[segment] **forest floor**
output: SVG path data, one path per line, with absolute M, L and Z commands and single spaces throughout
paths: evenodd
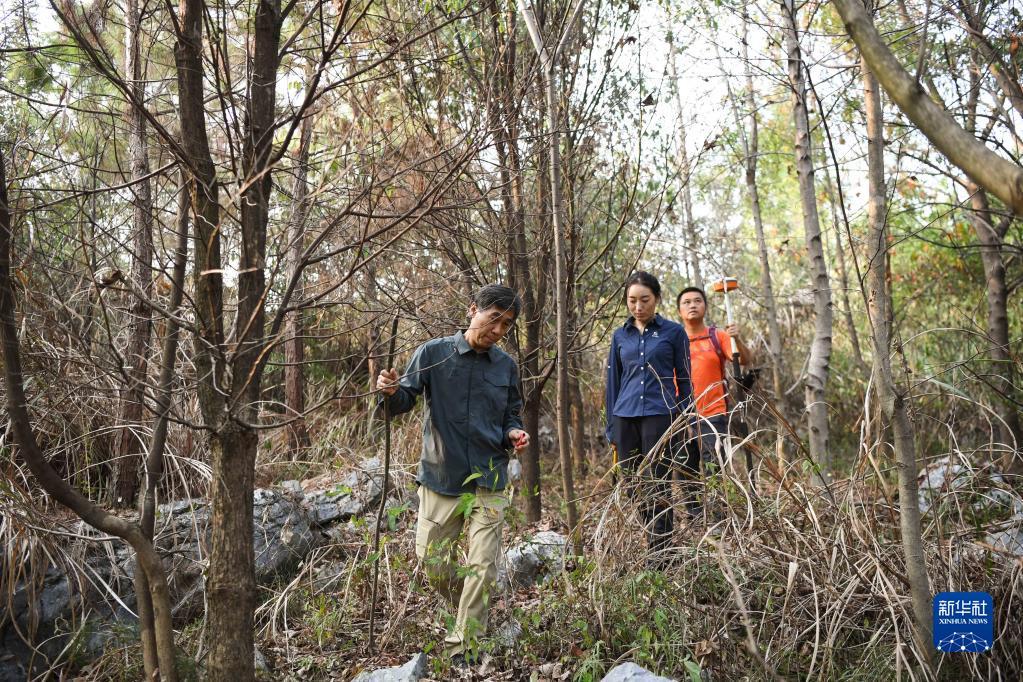
M 426 583 L 414 552 L 415 513 L 412 509 L 418 426 L 406 424 L 398 427 L 393 478 L 401 505 L 389 514 L 382 542 L 375 652 L 367 649 L 372 585 L 372 525 L 367 516 L 341 527 L 330 543 L 313 551 L 288 583 L 265 589 L 258 614 L 257 647 L 268 664 L 262 679 L 289 681 L 349 680 L 361 671 L 403 664 L 420 651 L 429 654 L 429 675 L 436 680 L 599 680 L 615 664 L 630 660 L 654 672 L 679 680 L 833 679 L 838 680 L 926 679 L 911 636 L 910 614 L 893 473 L 865 462 L 826 489 L 811 485 L 803 467 L 762 462 L 757 494 L 751 492 L 744 472 L 726 473 L 709 490 L 725 518 L 710 529 L 700 522 L 688 522 L 675 486 L 677 561 L 657 571 L 649 568 L 635 500 L 616 485 L 597 456 L 576 483 L 581 522 L 582 556 L 567 556 L 563 568 L 533 586 L 511 588 L 492 599 L 489 633 L 476 644 L 480 662 L 469 669 L 455 669 L 439 649 L 450 618 Z M 934 500 L 925 520 L 933 589 L 979 589 L 995 596 L 1000 646 L 988 654 L 947 655 L 941 659 L 936 679 L 1016 679 L 1023 668 L 1023 625 L 1018 618 L 1023 590 L 1023 559 L 995 550 L 985 541 L 987 530 L 1008 519 L 1021 498 L 980 465 L 965 484 Z M 503 533 L 505 549 L 545 529 L 567 534 L 559 473 L 552 465 L 543 477 L 543 517 L 539 523 L 526 523 L 521 495 L 515 491 Z M 341 474 L 361 457 L 377 453 L 375 447 L 346 447 L 314 466 L 268 465 L 261 470 L 261 486 L 286 479 Z M 137 650 L 111 652 L 109 665 L 93 666 L 92 679 L 130 679 L 141 668 Z M 179 637 L 183 655 L 200 659 L 201 622 L 185 628 Z M 499 635 L 512 620 L 522 629 L 511 645 Z

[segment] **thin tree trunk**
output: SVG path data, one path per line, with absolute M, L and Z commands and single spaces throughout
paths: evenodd
M 310 446 L 304 418 L 305 409 L 304 352 L 304 328 L 301 310 L 293 310 L 286 313 L 284 324 L 285 346 L 285 402 L 287 419 L 294 420 L 287 426 L 288 446 L 291 459 L 298 459 L 301 453 Z M 293 279 L 301 267 L 305 227 L 309 209 L 307 171 L 314 118 L 309 114 L 301 123 L 300 141 L 293 190 L 293 212 L 288 224 L 287 247 L 286 257 L 288 281 Z M 370 374 L 372 380 L 376 374 L 371 367 Z
M 544 321 L 542 313 L 548 302 L 548 287 L 551 269 L 551 253 L 549 248 L 543 248 L 538 254 L 531 279 L 536 285 L 536 305 L 533 316 L 527 318 L 526 373 L 534 379 L 524 401 L 525 426 L 530 436 L 538 434 L 543 403 L 543 389 L 547 378 L 540 378 L 540 352 Z M 540 521 L 542 506 L 542 451 L 540 438 L 532 438 L 523 461 L 523 486 L 526 497 L 526 518 L 531 522 Z M 547 243 L 547 231 L 550 227 L 550 182 L 536 182 L 538 224 L 534 236 L 534 243 L 538 245 Z M 537 173 L 542 176 L 543 169 L 548 167 L 549 151 L 546 145 L 540 145 L 536 155 Z M 547 121 L 547 110 L 545 96 L 537 92 L 537 114 L 541 121 Z M 523 233 L 526 229 L 524 213 L 521 222 Z M 528 304 L 524 300 L 524 311 Z M 536 351 L 530 354 L 530 348 Z
M 692 211 L 691 183 L 691 164 L 688 156 L 685 124 L 680 113 L 677 123 L 679 135 L 679 154 L 678 159 L 681 171 L 680 183 L 683 202 L 683 218 L 682 233 L 688 242 L 685 247 L 685 252 L 690 276 L 694 285 L 702 289 L 704 285 L 699 254 L 700 241 L 698 237 Z M 678 84 L 679 78 L 677 70 L 674 47 L 669 47 L 669 64 L 672 72 L 673 86 L 678 102 L 679 112 L 683 111 L 683 99 Z
M 561 178 L 559 110 L 552 68 L 545 76 L 545 86 L 548 111 L 548 123 L 550 134 L 550 174 L 553 220 L 555 262 L 555 288 L 557 344 L 557 398 L 556 415 L 559 453 L 562 470 L 563 493 L 567 509 L 567 523 L 573 540 L 574 550 L 577 555 L 581 553 L 575 503 L 573 471 L 569 437 L 569 416 L 570 408 L 569 395 L 568 320 L 569 316 L 567 295 L 566 260 L 564 237 L 564 215 Z
M 505 15 L 505 35 L 504 58 L 501 69 L 502 83 L 500 100 L 504 124 L 504 146 L 506 153 L 502 179 L 505 189 L 503 197 L 511 245 L 511 278 L 513 287 L 521 293 L 523 304 L 521 320 L 525 331 L 525 345 L 521 352 L 521 364 L 524 426 L 532 438 L 522 458 L 523 482 L 527 520 L 532 523 L 540 520 L 542 507 L 540 482 L 541 474 L 540 456 L 541 447 L 538 435 L 542 388 L 539 363 L 540 339 L 542 324 L 536 287 L 530 271 L 529 242 L 527 236 L 524 204 L 525 200 L 519 143 L 519 108 L 515 90 L 515 79 L 517 60 L 517 14 L 513 5 L 508 5 Z
M 377 311 L 374 322 L 368 330 L 367 351 L 367 372 L 369 380 L 368 390 L 372 394 L 375 390 L 376 378 L 380 370 L 378 356 L 376 352 L 380 344 L 381 328 L 383 318 Z M 366 265 L 366 284 L 365 297 L 368 303 L 375 311 L 379 310 L 376 263 L 372 261 Z M 378 401 L 371 400 L 367 412 L 365 433 L 372 434 L 377 415 Z
M 828 190 L 828 197 L 831 208 L 833 223 L 835 248 L 838 266 L 839 281 L 841 289 L 840 296 L 842 304 L 842 312 L 849 334 L 855 363 L 862 373 L 865 381 L 869 377 L 871 371 L 864 359 L 860 342 L 852 314 L 849 293 L 849 285 L 845 257 L 841 239 L 841 227 L 839 221 L 840 210 L 838 206 L 836 196 L 827 164 L 823 164 L 825 179 Z
M 886 229 L 886 199 L 883 164 L 883 126 L 879 87 L 864 58 L 861 62 L 867 123 L 868 157 L 868 300 L 874 346 L 874 382 L 881 407 L 892 425 L 899 483 L 900 519 L 902 542 L 911 594 L 917 649 L 925 664 L 930 667 L 933 646 L 931 632 L 931 595 L 923 547 L 921 517 L 918 503 L 917 466 L 914 426 L 909 414 L 908 397 L 896 384 L 890 355 L 893 349 L 892 305 L 887 283 L 888 249 Z M 895 351 L 901 361 L 901 345 L 895 344 Z
M 944 108 L 927 94 L 913 76 L 906 72 L 878 32 L 860 0 L 835 0 L 834 5 L 841 16 L 848 32 L 881 85 L 895 103 L 939 151 L 983 188 L 1000 199 L 1017 214 L 1023 214 L 1023 168 L 993 151 L 961 127 Z
M 146 573 L 153 607 L 153 620 L 155 627 L 156 669 L 146 669 L 147 678 L 168 682 L 176 682 L 177 676 L 173 640 L 169 591 L 162 562 L 151 542 L 145 538 L 139 526 L 109 513 L 95 504 L 70 485 L 51 466 L 36 439 L 27 407 L 29 400 L 25 393 L 16 320 L 16 306 L 14 285 L 11 276 L 11 258 L 13 237 L 3 154 L 0 149 L 0 352 L 2 356 L 8 416 L 18 448 L 18 453 L 43 489 L 56 501 L 69 509 L 92 527 L 125 540 L 135 550 L 140 569 Z M 144 662 L 153 665 L 152 657 L 147 657 Z
M 987 195 L 981 188 L 971 183 L 968 187 L 971 205 L 970 218 L 981 246 L 981 256 L 985 274 L 987 314 L 987 333 L 990 345 L 989 354 L 992 366 L 991 382 L 996 391 L 996 412 L 1000 419 L 998 423 L 999 440 L 1015 451 L 1023 444 L 1023 437 L 1017 405 L 1017 390 L 1015 384 L 1015 367 L 1010 351 L 1008 307 L 1008 292 L 1005 266 L 1002 255 L 1002 243 L 1009 220 L 1004 218 L 997 226 L 993 221 Z M 1000 464 L 1003 471 L 1012 468 L 1013 452 L 1008 451 Z
M 255 436 L 247 449 L 238 424 L 227 418 L 228 407 L 224 397 L 225 375 L 224 313 L 218 185 L 207 134 L 204 101 L 204 65 L 202 55 L 202 30 L 205 5 L 203 0 L 182 0 L 176 53 L 182 145 L 188 156 L 195 231 L 194 265 L 197 335 L 195 342 L 194 361 L 199 379 L 197 390 L 199 407 L 207 430 L 212 469 L 212 547 L 207 580 L 208 632 L 212 633 L 207 678 L 216 682 L 253 679 L 254 674 L 252 621 L 255 602 L 251 488 L 245 492 L 246 480 L 254 477 Z M 251 292 L 251 281 L 239 278 L 239 314 L 252 304 L 244 297 Z M 251 267 L 252 243 L 246 243 L 240 270 Z M 244 321 L 237 332 L 240 338 L 248 337 L 249 327 Z M 243 232 L 243 242 L 251 238 L 251 229 Z M 251 158 L 246 159 L 247 169 L 251 168 Z M 239 355 L 248 349 L 240 347 Z
M 829 373 L 832 342 L 832 316 L 830 284 L 824 253 L 816 196 L 810 132 L 806 103 L 806 91 L 794 0 L 785 0 L 783 15 L 785 27 L 789 83 L 792 90 L 793 112 L 795 128 L 795 156 L 806 242 L 809 259 L 809 273 L 814 299 L 815 322 L 814 335 L 807 367 L 805 395 L 809 432 L 809 449 L 820 478 L 826 482 L 830 476 L 831 464 L 829 420 L 826 390 Z
M 761 292 L 767 312 L 769 350 L 772 368 L 772 389 L 777 403 L 776 437 L 775 441 L 776 455 L 780 464 L 785 461 L 784 442 L 787 429 L 782 410 L 785 392 L 783 381 L 784 365 L 780 327 L 778 320 L 776 300 L 774 296 L 769 254 L 765 237 L 757 178 L 759 150 L 759 124 L 756 106 L 753 77 L 748 44 L 748 29 L 750 21 L 748 11 L 743 11 L 743 37 L 742 41 L 746 88 L 744 94 L 745 106 L 749 120 L 748 132 L 742 123 L 737 100 L 728 88 L 734 116 L 743 146 L 745 161 L 745 186 L 755 230 L 761 267 Z
M 573 355 L 570 391 L 572 425 L 572 448 L 577 472 L 580 480 L 584 479 L 589 470 L 588 449 L 586 445 L 586 419 L 582 394 L 580 376 L 582 369 L 577 355 Z
M 119 422 L 121 427 L 118 443 L 111 502 L 118 508 L 134 505 L 138 489 L 138 472 L 142 447 L 136 432 L 142 421 L 152 323 L 149 299 L 152 295 L 153 209 L 151 182 L 148 178 L 149 172 L 146 118 L 139 105 L 131 104 L 128 111 L 129 125 L 128 143 L 132 177 L 134 247 L 132 257 L 132 279 L 136 290 L 131 308 L 126 355 L 125 385 L 121 394 Z M 125 10 L 127 24 L 126 29 L 125 71 L 130 81 L 134 101 L 140 103 L 145 101 L 145 77 L 141 55 L 141 14 L 137 0 L 128 0 Z
M 157 389 L 157 419 L 146 460 L 146 480 L 139 506 L 140 516 L 140 527 L 145 538 L 151 542 L 154 538 L 157 501 L 157 488 L 164 472 L 164 455 L 171 412 L 175 366 L 180 335 L 177 320 L 173 316 L 166 319 L 166 333 L 163 346 L 161 372 Z M 176 221 L 178 239 L 174 255 L 171 297 L 168 308 L 176 316 L 183 301 L 188 251 L 189 201 L 186 175 L 182 173 L 178 216 Z M 153 608 L 148 579 L 144 570 L 136 570 L 135 575 L 135 590 L 138 602 L 138 609 L 144 656 L 147 671 L 156 666 L 158 648 L 156 638 L 158 631 L 155 624 Z
M 557 390 L 556 417 L 559 453 L 562 472 L 563 493 L 567 509 L 567 520 L 575 553 L 580 555 L 581 549 L 575 503 L 573 474 L 569 438 L 568 321 L 568 285 L 566 279 L 566 256 L 564 240 L 564 211 L 562 195 L 562 173 L 560 155 L 561 132 L 555 73 L 555 68 L 563 46 L 581 10 L 582 0 L 578 0 L 574 10 L 555 49 L 551 52 L 546 49 L 539 27 L 532 10 L 523 0 L 519 0 L 519 8 L 541 63 L 540 74 L 546 102 L 549 137 L 548 145 L 555 265 L 555 300 L 556 304 Z

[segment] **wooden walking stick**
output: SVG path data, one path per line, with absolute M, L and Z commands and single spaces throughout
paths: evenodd
M 389 404 L 389 396 L 384 396 L 383 405 L 385 426 L 384 433 L 384 457 L 382 491 L 374 531 L 374 552 L 373 574 L 368 646 L 369 652 L 373 654 L 375 643 L 375 616 L 378 594 L 380 557 L 380 528 L 384 513 L 387 498 L 390 466 L 391 442 L 391 416 Z M 391 326 L 391 333 L 385 367 L 390 370 L 393 362 L 399 317 L 396 313 Z

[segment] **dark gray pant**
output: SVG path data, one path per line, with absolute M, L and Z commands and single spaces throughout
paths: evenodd
M 639 511 L 647 532 L 648 546 L 651 551 L 657 551 L 671 545 L 674 528 L 674 516 L 671 501 L 671 480 L 672 473 L 670 448 L 666 448 L 641 469 L 644 460 L 657 441 L 668 429 L 673 419 L 668 415 L 654 415 L 643 417 L 614 417 L 614 441 L 618 454 L 619 464 L 627 481 L 629 490 L 638 501 Z
M 693 517 L 702 513 L 700 494 L 705 487 L 701 485 L 702 475 L 712 475 L 716 470 L 721 457 L 724 453 L 724 440 L 728 432 L 728 414 L 723 414 L 701 419 L 692 427 L 681 448 L 679 462 L 684 484 L 684 495 L 687 512 Z

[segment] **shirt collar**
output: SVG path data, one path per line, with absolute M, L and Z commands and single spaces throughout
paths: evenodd
M 455 348 L 460 355 L 464 355 L 471 352 L 476 352 L 464 336 L 464 330 L 458 330 L 454 336 Z M 485 353 L 490 360 L 493 361 L 495 348 L 492 345 Z
M 662 326 L 663 318 L 658 312 L 653 319 L 646 325 L 651 328 L 654 328 Z M 623 325 L 623 329 L 628 329 L 631 327 L 635 327 L 634 323 L 635 321 L 634 316 L 630 315 Z

